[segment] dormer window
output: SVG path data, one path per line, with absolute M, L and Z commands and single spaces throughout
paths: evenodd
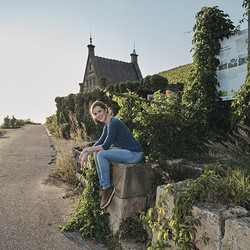
M 91 70 L 92 66 L 91 62 L 89 65 L 89 69 Z

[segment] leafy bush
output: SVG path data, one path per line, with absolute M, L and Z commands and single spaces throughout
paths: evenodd
M 233 113 L 232 118 L 232 126 L 234 127 L 238 125 L 249 125 L 250 123 L 250 73 L 248 72 L 245 82 L 246 83 L 242 85 L 240 90 L 235 93 L 233 97 L 235 98 L 232 102 L 232 109 Z M 248 68 L 250 67 L 249 65 Z
M 148 235 L 143 225 L 143 221 L 139 218 L 135 218 L 129 217 L 122 221 L 119 230 L 120 237 L 134 239 L 136 243 L 137 242 L 146 243 L 148 240 Z
M 0 136 L 2 136 L 4 134 L 4 130 L 0 129 Z
M 119 97 L 115 96 L 113 97 L 120 107 L 117 117 L 124 121 L 124 122 L 130 129 L 142 145 L 146 156 L 149 156 L 149 160 L 153 162 L 159 162 L 164 159 L 183 157 L 189 150 L 197 146 L 198 141 L 193 134 L 189 127 L 188 121 L 185 120 L 185 113 L 182 104 L 178 102 L 176 97 L 173 93 L 167 98 L 159 92 L 154 93 L 154 98 L 150 103 L 132 93 L 129 93 Z

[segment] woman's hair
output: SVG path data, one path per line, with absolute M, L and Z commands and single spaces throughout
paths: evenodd
M 90 111 L 92 118 L 95 122 L 96 118 L 95 120 L 93 113 L 93 109 L 97 106 L 98 106 L 104 109 L 104 110 L 107 109 L 107 113 L 109 113 L 109 109 L 107 105 L 101 101 L 95 101 L 91 106 Z

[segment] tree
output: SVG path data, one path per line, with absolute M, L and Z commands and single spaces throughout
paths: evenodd
M 9 116 L 5 117 L 4 118 L 3 127 L 5 128 L 9 128 L 10 122 Z
M 11 123 L 12 128 L 15 128 L 17 120 L 16 119 L 13 114 L 12 118 Z

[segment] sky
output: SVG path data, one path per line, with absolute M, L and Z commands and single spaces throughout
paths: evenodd
M 187 1 L 179 0 L 172 1 L 167 0 L 22 0 L 0 0 L 0 125 L 6 115 L 20 119 L 30 119 L 34 122 L 45 123 L 46 118 L 56 113 L 55 97 L 60 96 L 66 96 L 72 93 L 78 93 L 80 89 L 79 84 L 83 79 L 88 53 L 89 38 L 91 34 L 95 48 L 95 55 L 126 62 L 130 62 L 130 55 L 135 47 L 138 58 L 139 66 L 143 76 L 151 75 L 192 62 L 192 51 L 193 27 L 195 23 L 195 16 L 203 6 L 212 7 L 216 6 L 226 14 L 228 14 L 236 27 L 243 16 L 245 10 L 242 6 L 243 1 L 227 0 L 191 0 Z M 241 29 L 247 28 L 247 21 L 241 25 Z

